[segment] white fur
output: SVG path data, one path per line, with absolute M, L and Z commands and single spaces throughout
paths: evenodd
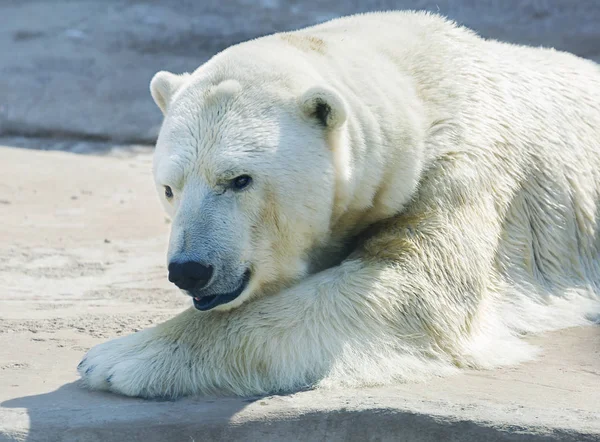
M 195 258 L 209 257 L 252 268 L 252 281 L 241 297 L 217 310 L 202 312 L 191 309 L 160 326 L 94 347 L 79 366 L 87 387 L 146 397 L 209 393 L 258 394 L 313 386 L 372 385 L 451 373 L 459 367 L 488 368 L 525 360 L 535 352 L 519 339 L 519 334 L 589 323 L 585 316 L 599 312 L 600 70 L 597 65 L 566 53 L 487 41 L 433 14 L 398 12 L 352 16 L 295 32 L 264 37 L 227 49 L 187 77 L 159 73 L 152 83 L 152 96 L 166 115 L 155 155 L 155 178 L 160 193 L 165 185 L 173 187 L 174 199 L 163 204 L 174 219 L 170 251 Z M 255 178 L 251 189 L 235 194 L 221 187 L 227 173 L 250 173 Z M 316 118 L 313 107 L 317 101 L 331 107 L 324 125 Z

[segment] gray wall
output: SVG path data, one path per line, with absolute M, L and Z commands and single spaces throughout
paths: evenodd
M 81 141 L 103 145 L 114 143 L 153 143 L 161 117 L 148 94 L 148 84 L 154 72 L 164 69 L 180 72 L 193 70 L 213 54 L 230 45 L 247 39 L 281 30 L 289 30 L 356 12 L 393 9 L 425 9 L 439 12 L 474 29 L 484 36 L 514 42 L 555 47 L 600 61 L 600 0 L 398 0 L 305 1 L 295 0 L 188 0 L 162 1 L 92 0 L 68 1 L 0 0 L 0 141 L 30 147 L 76 149 L 72 146 Z

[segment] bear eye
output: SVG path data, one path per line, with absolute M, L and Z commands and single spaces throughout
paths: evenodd
M 169 186 L 164 186 L 165 192 L 165 196 L 167 199 L 171 199 L 173 197 L 173 193 L 171 187 Z
M 233 189 L 238 191 L 242 190 L 246 188 L 251 184 L 252 180 L 252 178 L 248 175 L 242 175 L 237 177 L 232 180 L 232 187 Z

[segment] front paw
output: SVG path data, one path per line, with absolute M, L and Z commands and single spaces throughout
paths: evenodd
M 131 335 L 109 341 L 92 348 L 78 365 L 77 369 L 85 386 L 93 390 L 105 390 L 129 396 L 140 397 L 172 397 L 180 394 L 175 388 L 171 363 L 172 357 L 177 351 L 177 346 L 153 337 L 152 330 L 146 330 Z

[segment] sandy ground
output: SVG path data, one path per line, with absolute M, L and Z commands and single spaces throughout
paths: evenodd
M 69 381 L 75 379 L 75 365 L 88 347 L 107 338 L 141 329 L 173 315 L 187 306 L 187 299 L 168 283 L 166 276 L 165 251 L 168 234 L 168 224 L 155 193 L 151 175 L 151 157 L 149 152 L 126 159 L 83 157 L 62 153 L 35 152 L 0 147 L 0 324 L 0 392 L 9 394 L 13 387 L 25 392 L 37 391 L 52 380 Z
M 197 398 L 165 403 L 138 400 L 80 389 L 75 368 L 85 351 L 96 343 L 155 324 L 186 308 L 190 302 L 166 281 L 165 255 L 169 225 L 153 188 L 150 151 L 122 154 L 120 158 L 77 155 L 0 147 L 0 374 L 0 441 L 134 440 L 157 441 L 258 439 L 263 440 L 315 440 L 395 440 L 399 430 L 410 440 L 543 440 L 549 434 L 565 440 L 600 440 L 600 327 L 575 328 L 527 339 L 542 349 L 539 359 L 519 366 L 484 372 L 471 372 L 422 384 L 405 384 L 376 389 L 307 392 L 258 400 Z

